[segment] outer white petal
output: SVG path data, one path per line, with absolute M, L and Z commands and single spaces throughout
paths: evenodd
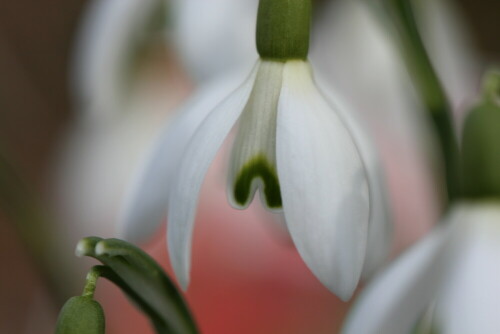
M 342 333 L 347 334 L 409 334 L 435 297 L 437 292 L 441 285 L 441 279 L 448 269 L 449 259 L 446 246 L 451 233 L 450 226 L 438 226 L 430 235 L 399 258 L 385 271 L 375 278 L 370 285 L 365 288 L 351 312 Z
M 144 30 L 155 11 L 164 0 L 93 0 L 90 4 L 85 14 L 77 39 L 74 55 L 74 67 L 73 74 L 75 93 L 82 103 L 85 111 L 90 112 L 90 116 L 100 120 L 105 120 L 113 115 L 121 107 L 118 102 L 122 98 L 121 91 L 124 69 L 133 51 L 132 46 Z
M 369 181 L 370 197 L 370 215 L 368 236 L 365 261 L 363 269 L 363 277 L 367 278 L 373 275 L 384 263 L 387 260 L 392 244 L 393 231 L 392 218 L 389 212 L 388 194 L 385 175 L 384 175 L 377 157 L 373 160 L 364 159 Z
M 368 236 L 365 263 L 363 269 L 363 276 L 366 278 L 372 275 L 384 262 L 387 259 L 392 243 L 393 226 L 389 208 L 386 179 L 378 153 L 373 143 L 368 136 L 367 129 L 363 128 L 360 122 L 353 114 L 348 112 L 352 109 L 347 107 L 339 97 L 334 95 L 332 89 L 321 89 L 321 91 L 326 97 L 330 105 L 333 106 L 353 137 L 356 146 L 361 155 L 362 160 L 364 164 L 368 179 L 370 200 L 370 214 Z M 325 80 L 318 80 L 320 88 L 326 87 Z
M 369 208 L 367 178 L 361 158 L 351 135 L 343 122 L 323 98 L 314 85 L 308 64 L 301 61 L 288 61 L 285 66 L 283 77 L 283 85 L 278 110 L 277 147 L 277 163 L 283 202 L 283 208 L 290 233 L 299 252 L 308 266 L 323 284 L 344 300 L 350 297 L 358 283 L 364 261 L 368 228 Z
M 454 270 L 450 271 L 443 283 L 443 295 L 436 307 L 438 315 L 437 328 L 443 334 L 490 333 L 500 333 L 500 319 L 499 314 L 500 304 L 500 202 L 485 204 L 473 203 L 460 208 L 457 216 L 461 237 L 455 244 L 455 263 Z
M 443 0 L 424 0 L 415 2 L 416 14 L 423 38 L 434 65 L 451 101 L 454 110 L 460 110 L 464 109 L 464 103 L 468 103 L 477 96 L 483 65 L 473 41 L 469 28 L 455 1 Z
M 154 232 L 165 217 L 168 199 L 169 189 L 172 185 L 172 175 L 183 154 L 184 149 L 200 124 L 213 109 L 238 86 L 242 79 L 240 72 L 232 75 L 214 80 L 201 87 L 178 112 L 176 117 L 165 129 L 141 169 L 126 200 L 121 220 L 122 233 L 125 238 L 134 242 L 142 241 Z
M 186 289 L 189 282 L 192 234 L 199 193 L 205 175 L 217 152 L 241 113 L 249 97 L 255 79 L 257 64 L 252 73 L 245 83 L 241 86 L 211 112 L 199 127 L 184 151 L 182 159 L 177 169 L 173 175 L 174 181 L 168 200 L 168 211 L 167 234 L 168 248 L 173 268 L 181 286 Z

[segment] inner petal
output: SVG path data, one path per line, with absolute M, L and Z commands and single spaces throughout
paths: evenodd
M 276 209 L 281 208 L 281 198 L 279 182 L 276 169 L 276 131 L 277 109 L 282 82 L 284 63 L 273 61 L 261 61 L 252 92 L 240 118 L 238 131 L 235 140 L 232 151 L 229 178 L 229 184 L 231 188 L 228 192 L 230 202 L 234 207 L 242 209 L 247 207 L 252 200 L 257 189 L 260 189 L 263 204 L 270 209 Z

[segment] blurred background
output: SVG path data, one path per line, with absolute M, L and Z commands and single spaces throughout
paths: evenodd
M 172 112 L 227 68 L 251 63 L 256 57 L 251 36 L 254 28 L 256 1 L 184 1 L 131 1 L 79 0 L 0 0 L 0 187 L 0 333 L 52 333 L 60 306 L 70 296 L 80 294 L 86 272 L 94 262 L 74 257 L 74 247 L 80 238 L 90 235 L 117 236 L 117 222 L 123 199 L 134 173 Z M 311 274 L 295 251 L 282 227 L 256 203 L 248 212 L 233 211 L 226 202 L 219 169 L 221 157 L 210 171 L 202 195 L 195 234 L 192 284 L 186 296 L 203 333 L 336 333 L 349 307 L 327 291 Z M 418 161 L 427 154 L 420 145 L 404 144 L 420 136 L 405 116 L 376 113 L 384 107 L 372 104 L 386 98 L 379 94 L 397 95 L 395 105 L 412 104 L 407 109 L 420 108 L 410 87 L 405 93 L 399 91 L 408 81 L 400 66 L 393 69 L 394 51 L 386 52 L 374 35 L 375 24 L 358 23 L 355 30 L 346 25 L 352 15 L 364 20 L 358 10 L 332 0 L 315 2 L 328 9 L 315 15 L 311 58 L 346 99 L 358 110 L 368 107 L 375 110 L 365 118 L 381 152 L 393 205 L 393 215 L 396 223 L 394 255 L 425 234 L 437 216 L 439 200 L 433 189 L 428 163 Z M 482 68 L 500 60 L 499 20 L 500 2 L 493 0 L 456 0 L 446 2 L 445 14 L 451 13 L 450 26 L 422 32 L 430 49 L 437 44 L 432 59 L 449 73 L 441 73 L 457 114 L 473 102 Z M 147 322 L 112 285 L 100 280 L 97 297 L 107 314 L 107 333 L 152 333 Z M 143 247 L 170 271 L 162 229 Z M 401 85 L 378 80 L 386 67 L 399 73 Z M 360 74 L 354 70 L 349 61 L 358 61 Z M 388 132 L 384 126 L 399 118 Z M 423 30 L 434 29 L 432 23 L 423 25 Z M 452 46 L 444 51 L 438 47 L 448 43 Z M 397 100 L 407 93 L 409 102 Z M 366 48 L 374 53 L 368 61 Z M 241 64 L 232 64 L 233 59 L 241 59 Z M 372 89 L 375 82 L 383 88 Z

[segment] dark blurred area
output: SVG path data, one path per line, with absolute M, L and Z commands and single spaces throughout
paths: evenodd
M 46 193 L 48 170 L 59 139 L 65 127 L 74 116 L 70 94 L 69 73 L 71 54 L 79 17 L 87 1 L 83 0 L 18 0 L 14 1 L 0 0 L 0 152 L 5 154 L 29 187 L 42 196 Z M 17 299 L 19 303 L 16 307 L 22 307 L 23 294 L 29 294 L 31 290 L 19 291 L 8 287 L 21 286 L 35 287 L 44 283 L 34 270 L 25 264 L 19 263 L 19 258 L 9 257 L 9 253 L 24 253 L 16 231 L 7 223 L 9 218 L 0 211 L 0 254 L 1 275 L 9 271 L 4 268 L 15 267 L 10 278 L 0 286 L 0 306 L 4 307 L 5 301 Z M 500 0 L 456 0 L 471 30 L 472 36 L 480 53 L 493 64 L 500 59 L 500 42 L 498 26 L 500 9 Z M 0 309 L 0 324 L 3 317 L 20 316 L 14 308 L 8 312 L 4 309 Z M 27 253 L 19 257 L 27 263 L 32 261 Z M 16 333 L 17 328 L 9 328 L 9 333 Z M 52 317 L 59 302 L 55 301 Z
M 61 132 L 62 125 L 71 117 L 68 94 L 68 61 L 73 35 L 84 1 L 14 1 L 2 0 L 0 4 L 0 141 L 1 150 L 29 186 L 42 193 L 45 187 L 47 167 L 57 139 Z M 53 325 L 57 304 L 54 300 L 48 303 L 44 302 L 49 296 L 40 296 L 40 291 L 47 291 L 46 282 L 33 265 L 34 260 L 23 246 L 17 230 L 9 222 L 9 218 L 4 212 L 0 212 L 0 255 L 2 282 L 0 289 L 0 332 L 5 333 L 44 332 Z M 33 298 L 40 300 L 38 311 L 41 316 L 37 319 L 27 319 L 26 315 L 33 306 Z M 29 322 L 36 324 L 37 328 L 29 328 Z
M 85 2 L 80 0 L 76 1 L 1 1 L 0 6 L 0 129 L 3 148 L 14 162 L 27 180 L 38 188 L 43 187 L 42 182 L 46 166 L 54 141 L 60 133 L 61 125 L 71 117 L 68 94 L 68 61 L 77 20 Z

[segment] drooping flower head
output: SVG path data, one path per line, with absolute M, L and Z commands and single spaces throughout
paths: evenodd
M 307 60 L 311 11 L 311 1 L 297 0 L 260 0 L 257 24 L 257 48 L 260 58 L 246 81 L 213 109 L 201 103 L 186 111 L 159 144 L 156 152 L 162 152 L 162 159 L 181 160 L 178 165 L 169 167 L 167 171 L 156 169 L 159 157 L 153 157 L 147 166 L 130 202 L 126 222 L 130 231 L 137 230 L 138 223 L 155 224 L 159 221 L 144 221 L 139 213 L 149 206 L 152 211 L 168 207 L 168 248 L 174 270 L 182 286 L 186 288 L 189 280 L 191 239 L 199 192 L 208 167 L 231 130 L 236 127 L 236 134 L 232 149 L 228 187 L 229 202 L 236 208 L 247 208 L 258 189 L 264 206 L 273 211 L 282 210 L 292 239 L 305 262 L 322 283 L 341 298 L 348 299 L 353 292 L 363 272 L 369 275 L 383 260 L 387 252 L 389 229 L 383 187 L 377 159 L 368 139 L 343 106 L 325 97 L 317 87 Z M 152 205 L 147 201 L 149 186 L 165 188 L 164 195 Z
M 464 196 L 453 204 L 443 223 L 428 236 L 399 258 L 367 287 L 346 323 L 343 333 L 352 334 L 362 333 L 371 334 L 441 333 L 445 334 L 464 333 L 500 333 L 500 319 L 497 314 L 500 303 L 500 268 L 498 261 L 500 254 L 500 149 L 498 145 L 500 138 L 500 72 L 492 72 L 485 79 L 483 99 L 471 111 L 466 119 L 462 136 L 461 169 Z

